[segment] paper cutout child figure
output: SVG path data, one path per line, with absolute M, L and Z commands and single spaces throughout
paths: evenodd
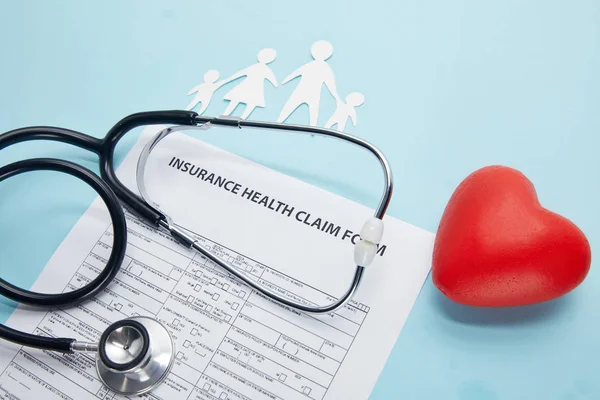
M 331 67 L 327 64 L 326 60 L 330 58 L 333 52 L 333 46 L 328 41 L 316 41 L 311 48 L 311 53 L 314 60 L 302 66 L 285 78 L 282 85 L 299 76 L 300 76 L 300 81 L 283 108 L 278 118 L 278 122 L 282 122 L 288 118 L 299 106 L 305 103 L 309 108 L 309 115 L 310 125 L 315 126 L 317 125 L 322 86 L 325 84 L 329 91 L 335 98 L 338 104 L 341 100 L 338 95 L 336 87 L 335 77 Z
M 204 83 L 200 84 L 188 92 L 188 96 L 195 93 L 197 94 L 192 101 L 187 107 L 186 110 L 191 110 L 201 103 L 201 107 L 198 112 L 198 114 L 202 114 L 206 109 L 208 107 L 214 93 L 218 88 L 228 82 L 224 80 L 217 82 L 219 76 L 219 72 L 215 70 L 209 70 L 204 75 Z
M 330 118 L 325 125 L 325 128 L 331 128 L 336 124 L 339 131 L 344 131 L 348 118 L 352 120 L 353 127 L 357 125 L 357 119 L 355 107 L 361 106 L 364 102 L 364 95 L 358 92 L 354 92 L 347 95 L 345 99 L 346 103 L 342 102 L 343 101 L 338 102 L 337 107 L 334 113 Z
M 239 71 L 226 79 L 227 83 L 246 75 L 244 80 L 228 92 L 223 98 L 230 101 L 223 115 L 230 115 L 235 109 L 239 103 L 245 104 L 245 108 L 241 118 L 246 119 L 253 111 L 257 107 L 265 107 L 265 96 L 264 98 L 265 85 L 264 81 L 268 80 L 273 86 L 278 87 L 276 78 L 272 70 L 267 65 L 276 59 L 276 51 L 267 47 L 257 54 L 258 63 L 252 65 Z

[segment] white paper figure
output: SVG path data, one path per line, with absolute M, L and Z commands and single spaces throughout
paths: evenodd
M 357 119 L 355 107 L 361 106 L 364 102 L 364 95 L 358 92 L 354 92 L 347 95 L 345 99 L 345 103 L 341 101 L 338 102 L 337 107 L 334 113 L 325 125 L 325 128 L 331 128 L 335 125 L 337 125 L 337 130 L 344 131 L 347 120 L 350 118 L 355 127 L 357 124 Z
M 328 41 L 317 41 L 311 48 L 311 53 L 314 60 L 302 66 L 285 78 L 282 85 L 299 76 L 300 80 L 297 86 L 284 106 L 278 118 L 278 122 L 282 122 L 288 118 L 299 106 L 305 103 L 309 108 L 309 115 L 310 125 L 315 126 L 317 125 L 322 85 L 325 84 L 329 91 L 335 98 L 338 103 L 341 101 L 337 92 L 334 74 L 330 67 L 325 61 L 331 57 L 333 50 L 333 46 Z
M 221 86 L 228 82 L 224 80 L 217 82 L 219 76 L 219 72 L 215 70 L 209 70 L 204 75 L 204 82 L 191 90 L 188 94 L 189 95 L 196 93 L 196 95 L 192 101 L 187 107 L 186 110 L 191 110 L 201 103 L 201 107 L 197 113 L 202 114 L 208 106 L 215 91 Z
M 265 107 L 265 99 L 264 95 L 265 85 L 265 79 L 269 81 L 274 87 L 279 87 L 275 76 L 271 69 L 267 65 L 276 59 L 276 52 L 274 49 L 266 48 L 259 52 L 257 56 L 258 62 L 234 74 L 226 80 L 229 82 L 239 78 L 245 76 L 244 80 L 228 92 L 223 98 L 230 101 L 223 115 L 230 115 L 235 109 L 239 103 L 245 104 L 245 109 L 241 117 L 242 119 L 246 119 L 256 107 Z

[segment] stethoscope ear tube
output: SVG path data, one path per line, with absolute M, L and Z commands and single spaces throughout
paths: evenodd
M 115 194 L 105 182 L 91 171 L 79 165 L 67 161 L 47 158 L 18 161 L 0 168 L 0 182 L 11 177 L 24 173 L 34 171 L 47 170 L 65 173 L 83 181 L 95 190 L 105 203 L 111 219 L 113 232 L 113 242 L 112 251 L 106 265 L 96 278 L 84 286 L 70 292 L 53 294 L 33 292 L 18 287 L 0 278 L 0 294 L 18 302 L 41 307 L 58 307 L 80 302 L 94 296 L 106 288 L 118 272 L 125 255 L 127 240 L 127 229 L 123 210 Z M 72 352 L 71 346 L 75 339 L 67 338 L 51 338 L 34 335 L 18 331 L 0 324 L 0 338 L 25 346 L 61 352 Z
M 147 203 L 123 184 L 119 179 L 114 168 L 114 155 L 115 149 L 118 143 L 124 135 L 136 128 L 144 126 L 159 125 L 182 125 L 190 127 L 196 126 L 195 119 L 198 114 L 192 111 L 172 110 L 160 111 L 141 112 L 130 115 L 124 118 L 112 127 L 100 144 L 100 151 L 98 151 L 100 158 L 100 170 L 101 176 L 113 189 L 116 195 L 133 211 L 145 220 L 156 227 L 165 222 L 165 215 L 152 205 Z

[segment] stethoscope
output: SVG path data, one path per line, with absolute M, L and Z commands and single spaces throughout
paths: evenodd
M 0 150 L 18 143 L 33 140 L 51 140 L 70 144 L 96 153 L 99 157 L 101 178 L 82 166 L 63 160 L 43 158 L 18 161 L 0 168 L 0 182 L 10 177 L 32 171 L 49 170 L 68 174 L 85 182 L 96 191 L 107 207 L 113 227 L 113 247 L 105 267 L 96 278 L 81 288 L 65 293 L 48 294 L 33 292 L 17 287 L 0 278 L 0 294 L 17 302 L 40 307 L 62 307 L 82 302 L 103 291 L 116 275 L 125 256 L 127 237 L 125 217 L 121 202 L 140 217 L 157 228 L 164 229 L 179 243 L 189 249 L 194 249 L 238 279 L 273 301 L 304 313 L 321 314 L 334 312 L 347 304 L 358 289 L 366 268 L 373 260 L 383 233 L 383 217 L 391 199 L 393 184 L 390 166 L 382 152 L 367 141 L 339 131 L 317 127 L 245 120 L 229 117 L 202 117 L 193 111 L 176 111 L 140 112 L 126 117 L 120 121 L 101 139 L 67 129 L 52 127 L 30 127 L 13 130 L 0 135 Z M 346 141 L 367 150 L 377 158 L 382 168 L 384 177 L 384 191 L 374 214 L 364 225 L 354 249 L 355 273 L 347 291 L 335 301 L 323 306 L 297 302 L 259 284 L 200 245 L 151 200 L 146 189 L 144 171 L 149 155 L 163 139 L 173 133 L 190 129 L 208 129 L 212 126 L 267 129 L 330 137 Z M 175 357 L 175 344 L 167 328 L 156 319 L 144 316 L 135 316 L 114 323 L 106 328 L 97 343 L 81 342 L 71 338 L 44 337 L 21 332 L 0 324 L 0 338 L 25 346 L 64 353 L 96 352 L 96 367 L 99 378 L 108 388 L 119 394 L 130 395 L 148 392 L 162 382 L 169 372 Z M 125 134 L 135 128 L 150 125 L 173 125 L 160 131 L 147 142 L 138 159 L 136 178 L 139 196 L 123 185 L 117 177 L 113 165 L 115 146 Z

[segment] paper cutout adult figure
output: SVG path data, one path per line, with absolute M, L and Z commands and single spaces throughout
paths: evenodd
M 337 102 L 341 101 L 337 92 L 334 74 L 331 68 L 325 61 L 330 58 L 333 52 L 333 46 L 327 41 L 316 41 L 311 48 L 311 53 L 314 60 L 300 67 L 285 78 L 282 84 L 285 84 L 300 75 L 300 80 L 297 86 L 284 106 L 278 118 L 278 122 L 282 122 L 288 118 L 300 105 L 307 104 L 309 108 L 309 115 L 310 125 L 315 126 L 317 125 L 322 86 L 325 85 L 329 91 L 335 98 Z
M 191 90 L 188 94 L 189 95 L 196 93 L 196 95 L 192 101 L 187 107 L 186 110 L 191 110 L 201 103 L 201 107 L 198 111 L 198 114 L 202 114 L 208 106 L 215 91 L 221 86 L 227 82 L 224 80 L 217 82 L 219 76 L 219 72 L 215 70 L 209 70 L 204 75 L 204 82 Z
M 258 63 L 252 65 L 239 71 L 228 78 L 227 81 L 229 82 L 244 76 L 246 77 L 244 80 L 228 92 L 223 98 L 230 101 L 223 115 L 230 115 L 235 109 L 239 103 L 245 104 L 245 108 L 241 118 L 246 119 L 253 111 L 257 107 L 265 107 L 265 100 L 264 93 L 265 87 L 264 80 L 268 80 L 273 86 L 278 87 L 276 78 L 272 70 L 267 65 L 276 59 L 276 50 L 269 48 L 265 48 L 257 54 Z
M 354 92 L 347 95 L 345 99 L 345 103 L 341 101 L 338 102 L 337 107 L 334 113 L 330 118 L 325 125 L 325 128 L 331 128 L 335 125 L 337 125 L 337 130 L 344 131 L 348 118 L 352 120 L 353 127 L 357 125 L 357 119 L 355 107 L 361 106 L 364 102 L 364 95 L 358 92 Z

